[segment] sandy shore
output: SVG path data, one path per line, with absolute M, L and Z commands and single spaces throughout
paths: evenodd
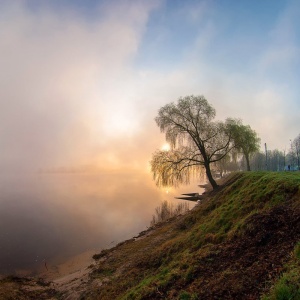
M 71 257 L 61 264 L 55 265 L 46 264 L 40 272 L 38 272 L 37 277 L 41 277 L 48 281 L 54 281 L 58 280 L 67 276 L 71 276 L 74 274 L 78 274 L 83 273 L 90 266 L 94 264 L 92 256 L 96 253 L 101 251 L 95 250 L 89 250 L 78 255 Z

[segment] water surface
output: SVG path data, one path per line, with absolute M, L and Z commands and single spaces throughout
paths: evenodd
M 130 238 L 148 227 L 155 208 L 164 200 L 169 200 L 175 203 L 174 196 L 181 192 L 180 190 L 173 190 L 169 193 L 155 187 L 150 174 L 130 172 L 111 172 L 107 173 L 84 173 L 78 174 L 74 173 L 54 174 L 1 175 L 0 188 L 0 274 L 18 273 L 27 270 L 33 271 L 45 264 L 56 264 L 71 256 L 95 248 L 95 252 L 101 249 L 110 247 L 125 239 Z M 190 189 L 186 188 L 182 191 L 190 191 Z

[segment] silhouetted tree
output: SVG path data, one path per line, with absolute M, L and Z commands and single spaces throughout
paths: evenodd
M 171 103 L 164 106 L 159 110 L 158 115 L 155 120 L 160 129 L 165 135 L 166 141 L 170 143 L 171 150 L 167 151 L 157 151 L 153 154 L 151 162 L 151 168 L 156 184 L 160 186 L 176 186 L 182 183 L 190 183 L 190 175 L 200 172 L 204 167 L 208 180 L 214 189 L 218 186 L 212 175 L 211 168 L 212 163 L 222 160 L 229 152 L 233 147 L 230 127 L 228 123 L 213 121 L 216 113 L 214 109 L 203 96 L 193 96 L 180 97 L 177 103 Z

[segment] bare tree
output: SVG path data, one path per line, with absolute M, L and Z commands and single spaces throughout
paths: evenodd
M 216 113 L 214 109 L 203 96 L 195 96 L 191 95 L 178 99 L 177 103 L 171 103 L 164 106 L 159 110 L 158 115 L 155 120 L 160 129 L 165 135 L 166 141 L 170 143 L 171 151 L 156 151 L 153 155 L 151 162 L 151 167 L 156 184 L 160 186 L 176 186 L 183 183 L 188 184 L 192 175 L 200 172 L 204 167 L 208 180 L 214 189 L 218 186 L 212 175 L 211 168 L 212 163 L 222 160 L 229 152 L 233 146 L 231 133 L 229 123 L 226 123 L 213 121 Z

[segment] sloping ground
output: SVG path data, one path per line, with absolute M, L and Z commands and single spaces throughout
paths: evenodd
M 241 173 L 233 176 L 216 192 L 208 193 L 202 203 L 191 212 L 162 225 L 153 232 L 149 231 L 143 239 L 129 241 L 109 251 L 104 251 L 97 267 L 92 274 L 93 287 L 85 292 L 82 299 L 259 299 L 262 294 L 268 293 L 271 287 L 284 272 L 288 272 L 288 263 L 294 259 L 294 250 L 300 239 L 300 175 L 295 173 Z M 300 299 L 299 288 L 298 295 L 296 299 Z
M 10 276 L 0 280 L 0 300 L 25 300 L 34 299 L 43 300 L 56 299 L 60 299 L 60 294 L 56 290 L 51 287 L 51 284 L 44 281 L 42 279 L 24 278 Z
M 188 213 L 151 228 L 132 239 L 124 242 L 109 250 L 105 250 L 94 256 L 96 264 L 90 268 L 89 277 L 82 278 L 78 277 L 57 289 L 55 284 L 48 285 L 31 279 L 3 279 L 0 283 L 0 299 L 110 299 L 265 299 L 300 299 L 300 173 L 249 173 L 237 173 L 228 178 L 218 191 L 207 192 L 201 203 Z M 19 292 L 18 298 L 14 298 L 13 292 Z

